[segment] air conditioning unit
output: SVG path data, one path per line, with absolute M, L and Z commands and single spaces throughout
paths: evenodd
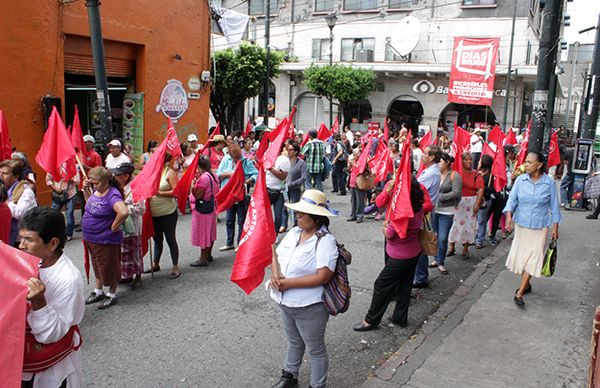
M 355 60 L 357 62 L 373 62 L 374 60 L 374 51 L 371 49 L 358 49 L 357 51 L 356 49 Z

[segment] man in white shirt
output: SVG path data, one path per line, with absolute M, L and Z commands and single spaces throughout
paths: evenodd
M 10 246 L 18 247 L 18 225 L 19 221 L 26 212 L 37 205 L 36 196 L 30 186 L 30 183 L 25 179 L 20 179 L 23 174 L 23 163 L 11 160 L 0 161 L 0 176 L 7 190 L 8 198 L 7 204 L 11 212 L 11 225 L 9 243 Z
M 476 128 L 471 136 L 470 140 L 471 146 L 471 153 L 473 161 L 473 168 L 476 169 L 478 168 L 479 162 L 483 148 L 484 141 L 481 135 L 480 129 Z
M 269 199 L 274 211 L 274 221 L 275 231 L 279 233 L 284 231 L 282 228 L 282 221 L 284 205 L 284 200 L 283 191 L 285 190 L 285 186 L 288 173 L 292 167 L 287 156 L 279 155 L 276 160 L 274 166 L 267 171 L 265 176 L 267 189 L 269 194 Z
M 187 140 L 190 145 L 190 149 L 192 150 L 193 154 L 197 154 L 198 152 L 202 151 L 202 145 L 198 144 L 198 139 L 196 135 L 194 134 L 190 134 L 189 136 L 188 134 Z
M 108 144 L 109 150 L 109 154 L 106 156 L 105 165 L 108 170 L 113 169 L 124 163 L 132 163 L 131 159 L 124 153 L 123 154 L 123 149 L 121 141 L 117 139 L 112 139 Z
M 82 275 L 63 251 L 66 240 L 66 228 L 63 216 L 58 210 L 46 208 L 36 207 L 27 212 L 22 218 L 19 232 L 21 239 L 20 249 L 40 258 L 39 278 L 30 278 L 27 284 L 29 289 L 27 299 L 31 305 L 27 315 L 27 323 L 35 340 L 34 344 L 26 341 L 26 350 L 24 360 L 24 367 L 22 387 L 42 388 L 64 386 L 70 388 L 82 386 L 82 374 L 81 357 L 78 350 L 81 343 L 78 326 L 84 315 L 84 287 Z M 58 351 L 65 356 L 48 362 L 41 371 L 31 366 L 29 362 L 31 354 L 43 344 L 46 353 L 66 337 L 68 339 Z M 31 368 L 36 369 L 34 373 Z

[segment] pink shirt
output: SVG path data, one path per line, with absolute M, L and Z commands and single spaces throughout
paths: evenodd
M 387 233 L 392 235 L 392 237 L 386 239 L 386 251 L 390 259 L 405 260 L 414 258 L 421 253 L 421 246 L 418 238 L 418 234 L 423 222 L 424 215 L 423 209 L 417 212 L 409 222 L 406 238 L 402 239 L 398 236 L 391 225 L 387 225 Z

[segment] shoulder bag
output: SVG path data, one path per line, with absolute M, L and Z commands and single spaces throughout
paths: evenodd
M 338 251 L 338 256 L 334 273 L 330 280 L 323 286 L 322 300 L 330 315 L 335 315 L 346 312 L 349 308 L 351 293 L 351 288 L 349 282 L 347 267 L 351 262 L 352 258 L 352 254 L 347 250 L 343 244 L 339 244 L 336 240 Z M 328 232 L 317 232 L 317 241 L 315 247 L 315 255 L 317 246 L 321 238 Z
M 367 191 L 373 190 L 375 185 L 374 182 L 375 177 L 373 173 L 367 168 L 366 168 L 364 172 L 360 174 L 357 175 L 357 180 L 356 182 L 358 190 Z
M 419 231 L 418 238 L 422 249 L 422 253 L 429 256 L 433 256 L 437 254 L 438 250 L 438 240 L 436 235 L 433 231 L 429 222 L 429 217 L 425 216 L 423 224 L 423 228 Z
M 211 192 L 211 196 L 209 200 L 203 200 L 203 198 L 197 199 L 195 203 L 195 210 L 202 214 L 208 214 L 212 213 L 215 209 L 214 195 L 213 190 L 213 177 L 209 172 L 209 177 Z

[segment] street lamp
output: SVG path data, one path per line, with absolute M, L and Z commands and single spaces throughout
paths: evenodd
M 329 61 L 329 65 L 332 66 L 332 62 L 333 40 L 333 29 L 337 21 L 337 16 L 335 12 L 333 12 L 324 17 L 330 30 Z M 329 127 L 331 131 L 333 124 L 333 111 L 332 96 L 330 96 L 329 109 L 329 121 L 330 125 Z

